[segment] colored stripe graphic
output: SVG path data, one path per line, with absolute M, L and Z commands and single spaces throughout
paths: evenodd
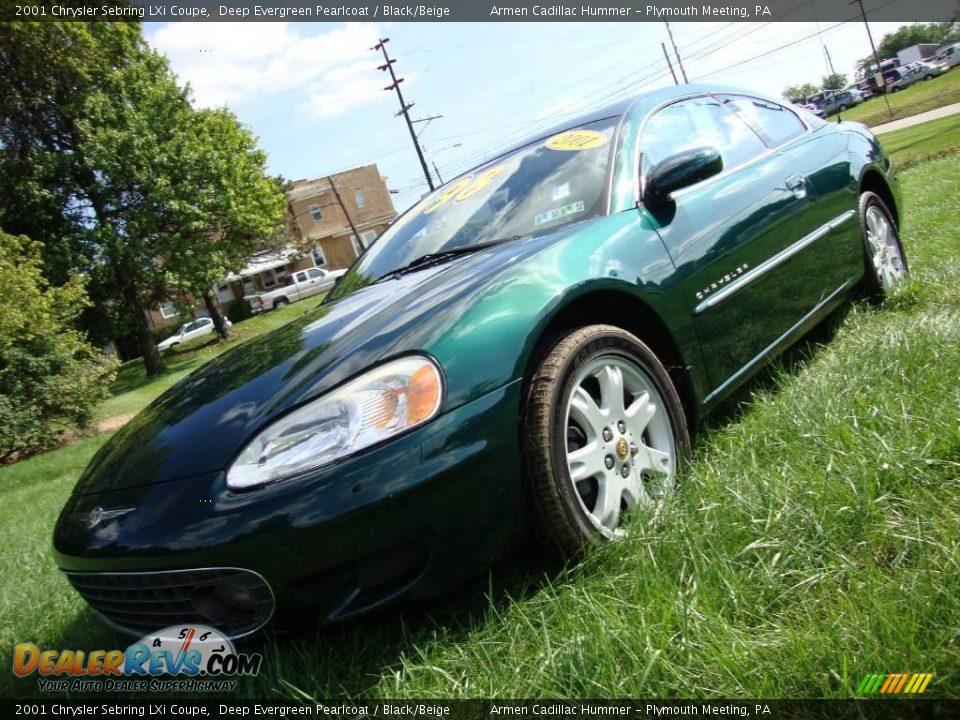
M 920 694 L 924 692 L 932 679 L 933 673 L 868 673 L 863 678 L 857 688 L 856 693 L 873 694 L 877 693 L 884 694 Z

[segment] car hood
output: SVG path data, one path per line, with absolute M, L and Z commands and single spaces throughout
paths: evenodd
M 530 241 L 513 241 L 446 263 L 356 289 L 322 305 L 289 324 L 228 351 L 179 382 L 127 424 L 98 453 L 79 480 L 74 493 L 87 494 L 162 482 L 225 469 L 249 439 L 282 413 L 329 390 L 389 355 L 413 349 L 410 329 L 434 322 L 453 322 L 465 288 L 476 288 L 523 256 L 533 253 L 550 239 L 540 238 Z M 348 275 L 343 281 L 354 281 L 357 275 Z

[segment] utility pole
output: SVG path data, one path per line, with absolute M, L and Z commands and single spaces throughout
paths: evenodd
M 663 53 L 669 69 L 676 85 L 680 85 L 678 80 L 665 45 L 665 43 L 661 42 L 661 45 Z
M 435 190 L 432 179 L 411 120 L 409 116 L 409 110 L 414 103 L 406 104 L 399 86 L 404 78 L 397 79 L 392 66 L 396 61 L 389 57 L 386 48 L 389 38 L 382 38 L 371 50 L 381 50 L 386 64 L 377 67 L 382 71 L 388 71 L 393 83 L 383 89 L 387 91 L 395 90 L 399 99 L 401 110 L 395 116 L 403 115 L 405 119 L 425 177 L 430 191 Z
M 685 84 L 689 83 L 679 52 L 674 40 L 669 22 L 665 22 L 665 23 L 672 46 Z
M 826 45 L 824 43 L 823 48 L 826 58 L 829 71 L 832 76 L 836 74 L 829 51 Z
M 871 33 L 863 5 L 862 0 L 854 0 L 848 5 L 858 4 L 861 12 L 862 17 L 872 49 L 877 71 L 875 77 L 878 87 L 883 87 L 883 95 L 890 118 L 894 117 L 893 116 L 886 90 L 886 80 L 883 75 L 880 59 Z
M 358 244 L 363 248 L 363 243 L 350 215 L 340 195 L 337 187 L 332 176 L 329 176 L 328 180 L 338 203 L 351 229 Z
M 444 182 L 442 179 L 440 172 L 437 166 L 435 161 L 432 161 L 432 164 L 439 183 L 442 186 Z

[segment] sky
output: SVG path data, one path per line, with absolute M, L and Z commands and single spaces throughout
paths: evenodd
M 392 190 L 398 212 L 413 204 L 427 189 L 422 172 L 394 92 L 385 92 L 390 76 L 377 70 L 384 58 L 370 49 L 381 38 L 391 38 L 387 46 L 414 119 L 442 114 L 440 119 L 416 125 L 429 163 L 435 163 L 445 181 L 474 166 L 497 150 L 579 111 L 593 109 L 626 96 L 674 83 L 662 55 L 661 42 L 669 43 L 664 23 L 263 23 L 147 23 L 146 40 L 169 58 L 174 72 L 193 89 L 193 103 L 200 108 L 227 105 L 256 136 L 268 156 L 268 170 L 289 180 L 318 177 L 375 162 Z M 853 79 L 855 62 L 872 51 L 862 21 L 842 23 L 762 23 L 687 22 L 670 24 L 690 82 L 718 82 L 778 97 L 788 85 L 818 81 L 828 73 L 824 45 L 836 70 Z M 876 41 L 901 23 L 870 23 Z

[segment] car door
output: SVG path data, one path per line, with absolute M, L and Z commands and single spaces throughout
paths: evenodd
M 816 229 L 818 222 L 806 174 L 808 163 L 794 146 L 809 130 L 793 112 L 774 104 L 782 122 L 771 124 L 764 137 L 743 119 L 748 108 L 737 108 L 738 101 L 752 106 L 753 98 L 730 96 L 702 96 L 665 106 L 648 119 L 641 136 L 641 169 L 646 177 L 658 162 L 686 149 L 708 146 L 718 149 L 723 162 L 722 173 L 674 193 L 668 205 L 647 208 L 658 223 L 661 237 L 682 278 L 715 394 L 742 375 L 815 306 L 823 290 L 818 278 L 801 274 L 796 246 Z
M 201 324 L 196 321 L 188 324 L 185 328 L 182 337 L 182 342 L 186 342 L 199 336 L 199 329 Z
M 300 298 L 302 299 L 310 296 L 318 292 L 316 285 L 310 278 L 307 271 L 298 271 L 295 275 L 296 288 Z
M 311 286 L 316 289 L 312 292 L 320 292 L 328 288 L 333 284 L 326 277 L 326 272 L 316 268 L 312 268 L 307 271 L 308 275 L 309 275 Z

